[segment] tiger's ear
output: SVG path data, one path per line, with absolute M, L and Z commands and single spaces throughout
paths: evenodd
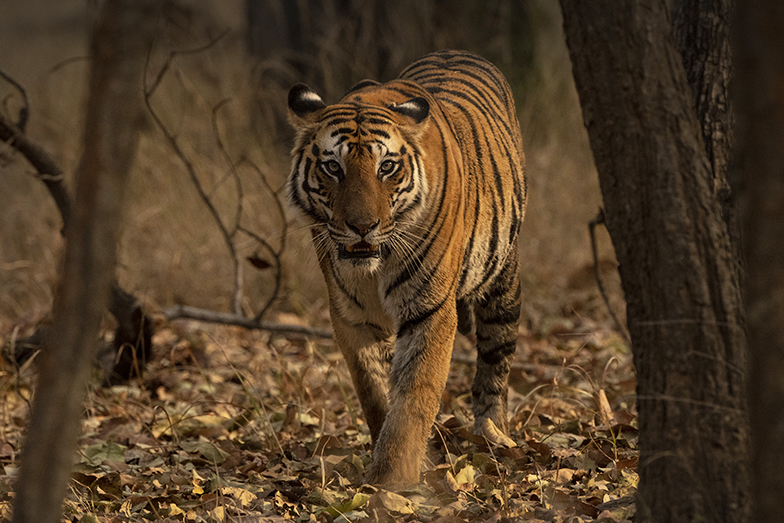
M 418 125 L 424 122 L 428 117 L 430 107 L 428 101 L 422 97 L 416 97 L 410 99 L 403 103 L 399 104 L 390 104 L 389 109 L 412 119 Z
M 309 87 L 302 83 L 298 83 L 291 88 L 288 94 L 288 105 L 292 123 L 298 126 L 304 123 L 312 123 L 317 120 L 320 112 L 326 105 L 318 94 Z

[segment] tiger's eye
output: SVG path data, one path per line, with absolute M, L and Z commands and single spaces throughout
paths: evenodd
M 326 171 L 330 174 L 334 175 L 338 175 L 343 171 L 338 161 L 333 160 L 329 160 L 323 164 Z
M 397 168 L 397 163 L 391 160 L 386 160 L 381 163 L 378 171 L 379 175 L 383 176 L 391 173 Z

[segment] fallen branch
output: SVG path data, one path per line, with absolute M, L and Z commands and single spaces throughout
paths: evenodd
M 453 351 L 451 358 L 451 362 L 454 363 L 466 365 L 470 367 L 476 367 L 476 356 L 461 354 Z M 542 370 L 542 364 L 538 363 L 514 362 L 510 366 L 510 370 L 517 371 L 517 370 L 525 372 L 534 372 Z
M 281 333 L 298 334 L 321 339 L 332 339 L 333 333 L 328 330 L 290 324 L 281 324 L 264 321 L 259 321 L 239 315 L 208 310 L 182 305 L 177 305 L 163 311 L 169 320 L 184 318 L 213 323 L 238 326 L 249 329 Z

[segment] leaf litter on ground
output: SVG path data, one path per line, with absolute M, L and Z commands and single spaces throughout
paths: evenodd
M 64 521 L 114 523 L 136 521 L 223 522 L 245 521 L 354 522 L 388 521 L 465 522 L 539 521 L 573 523 L 594 521 L 621 522 L 633 519 L 637 474 L 637 436 L 631 356 L 620 335 L 578 317 L 547 333 L 522 330 L 510 380 L 510 431 L 507 437 L 494 426 L 483 427 L 483 435 L 474 435 L 469 403 L 474 354 L 469 339 L 458 337 L 447 387 L 430 443 L 421 484 L 395 491 L 361 484 L 370 456 L 370 437 L 349 376 L 338 350 L 329 343 L 185 321 L 160 322 L 154 340 L 155 356 L 143 378 L 122 386 L 90 389 L 85 405 L 83 432 L 66 503 Z M 34 365 L 18 370 L 3 362 L 1 367 L 3 404 L 0 449 L 0 521 L 10 521 L 14 484 L 35 374 Z

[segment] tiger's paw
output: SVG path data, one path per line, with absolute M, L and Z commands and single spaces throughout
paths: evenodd
M 382 486 L 389 490 L 393 490 L 402 488 L 419 483 L 419 471 L 418 467 L 409 466 L 397 467 L 393 467 L 389 464 L 375 458 L 368 469 L 364 479 L 364 483 L 377 486 Z
M 482 418 L 478 433 L 487 439 L 488 442 L 499 447 L 510 448 L 516 447 L 517 443 L 500 429 L 497 426 L 491 418 Z

